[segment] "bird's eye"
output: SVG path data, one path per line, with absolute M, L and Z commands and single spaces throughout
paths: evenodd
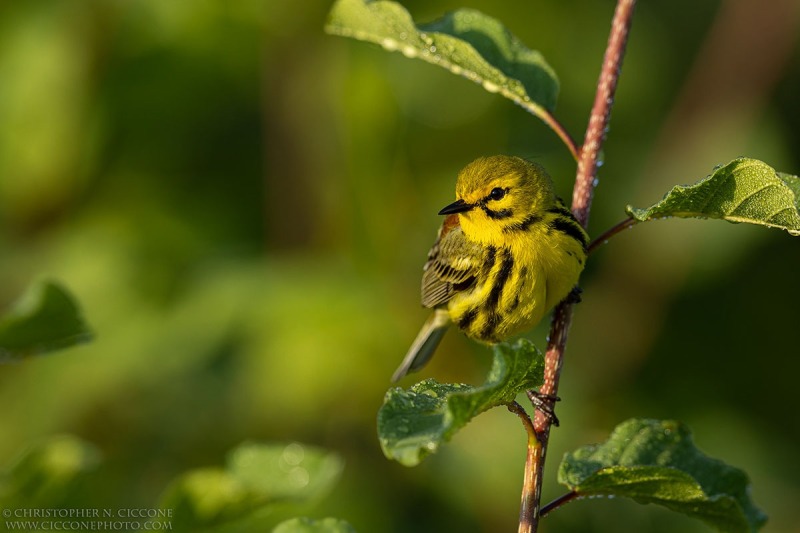
M 506 192 L 506 190 L 502 188 L 496 187 L 490 192 L 489 196 L 491 199 L 496 201 L 501 199 L 505 196 Z

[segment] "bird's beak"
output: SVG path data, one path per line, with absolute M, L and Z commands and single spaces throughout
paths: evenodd
M 463 199 L 459 199 L 443 208 L 439 211 L 438 215 L 446 215 L 458 213 L 466 212 L 476 207 L 472 204 L 466 203 Z

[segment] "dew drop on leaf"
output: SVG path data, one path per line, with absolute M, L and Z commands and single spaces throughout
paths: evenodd
M 394 51 L 398 49 L 399 45 L 399 43 L 393 39 L 388 38 L 381 40 L 381 46 L 388 51 Z
M 309 473 L 305 468 L 301 467 L 294 467 L 289 473 L 288 477 L 291 484 L 299 488 L 304 487 L 308 485 L 310 481 L 310 477 Z
M 482 84 L 483 88 L 487 91 L 491 93 L 495 93 L 499 91 L 500 87 L 496 84 L 487 80 L 484 80 Z
M 418 54 L 418 50 L 411 46 L 402 46 L 401 51 L 403 55 L 409 58 L 413 58 L 417 56 Z
M 295 466 L 300 464 L 303 460 L 305 456 L 305 451 L 303 446 L 297 443 L 291 443 L 284 448 L 281 458 L 286 464 Z

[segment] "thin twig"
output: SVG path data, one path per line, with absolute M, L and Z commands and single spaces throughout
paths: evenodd
M 580 497 L 578 493 L 574 491 L 571 491 L 567 493 L 552 501 L 541 508 L 540 516 L 544 516 L 555 509 Z
M 590 254 L 601 245 L 606 243 L 608 239 L 628 228 L 632 227 L 639 222 L 632 218 L 627 218 L 614 226 L 592 241 L 587 248 L 587 252 Z
M 599 156 L 609 123 L 611 110 L 636 0 L 618 0 L 612 23 L 611 30 L 598 83 L 594 102 L 580 155 L 573 196 L 572 211 L 583 226 L 587 227 L 599 161 Z M 536 438 L 534 443 L 529 442 L 525 479 L 532 478 L 534 501 L 527 509 L 528 514 L 520 514 L 520 533 L 535 533 L 538 528 L 543 472 L 552 418 L 536 409 L 533 422 Z M 563 359 L 572 312 L 572 303 L 564 301 L 557 306 L 554 313 L 545 361 L 544 383 L 539 392 L 553 397 L 557 395 Z

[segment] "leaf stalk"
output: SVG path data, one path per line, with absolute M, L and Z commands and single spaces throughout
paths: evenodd
M 590 254 L 602 245 L 606 243 L 612 237 L 626 229 L 632 227 L 638 223 L 638 221 L 630 217 L 615 225 L 593 240 L 589 245 L 586 251 Z
M 566 146 L 573 158 L 578 161 L 580 157 L 580 149 L 575 141 L 564 126 L 556 119 L 554 115 L 545 112 L 538 115 L 545 124 L 553 130 Z
M 580 498 L 580 494 L 575 491 L 570 491 L 552 501 L 541 508 L 540 515 L 545 516 L 552 511 L 576 499 Z

